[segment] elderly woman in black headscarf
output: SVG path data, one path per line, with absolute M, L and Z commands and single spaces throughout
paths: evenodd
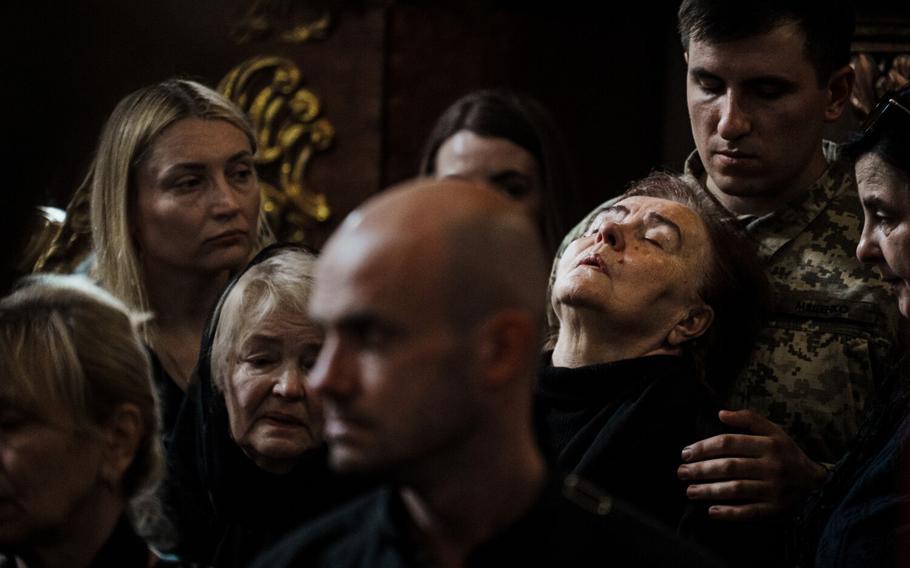
M 182 437 L 171 454 L 174 470 L 173 492 L 170 500 L 183 543 L 177 551 L 189 558 L 217 566 L 245 566 L 262 550 L 289 530 L 353 496 L 359 483 L 342 480 L 328 470 L 326 446 L 323 442 L 321 407 L 304 382 L 322 344 L 322 331 L 310 321 L 306 313 L 314 255 L 292 245 L 266 248 L 229 286 L 216 307 L 204 338 L 192 396 L 177 422 Z

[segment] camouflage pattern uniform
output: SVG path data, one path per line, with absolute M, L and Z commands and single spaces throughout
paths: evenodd
M 865 408 L 876 388 L 882 385 L 895 360 L 898 314 L 895 299 L 881 282 L 878 273 L 855 259 L 855 248 L 861 233 L 863 215 L 857 194 L 852 165 L 837 159 L 836 145 L 825 142 L 825 154 L 830 167 L 807 191 L 784 208 L 761 217 L 747 216 L 739 217 L 747 233 L 756 241 L 772 287 L 772 311 L 745 369 L 734 382 L 732 394 L 725 403 L 730 409 L 751 408 L 782 427 L 814 461 L 833 463 L 845 453 L 863 420 Z M 704 192 L 705 171 L 696 151 L 687 159 L 684 177 Z M 596 208 L 565 237 L 556 260 L 570 242 L 582 234 L 598 212 L 615 202 L 615 198 Z M 551 306 L 548 313 L 551 337 L 555 338 L 559 325 Z M 554 262 L 550 286 L 556 273 Z

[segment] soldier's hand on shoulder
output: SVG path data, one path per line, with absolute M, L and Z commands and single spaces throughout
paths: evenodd
M 688 445 L 682 452 L 683 463 L 678 469 L 678 478 L 692 483 L 686 488 L 689 499 L 710 502 L 709 515 L 718 520 L 750 520 L 772 517 L 791 512 L 792 508 L 825 480 L 828 470 L 812 461 L 778 425 L 750 410 L 729 411 L 723 410 L 718 414 L 721 421 L 744 432 L 740 434 L 722 434 Z

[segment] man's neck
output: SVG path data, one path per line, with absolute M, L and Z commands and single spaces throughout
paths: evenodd
M 709 175 L 705 175 L 705 184 L 707 188 L 728 211 L 737 216 L 751 216 L 760 217 L 781 209 L 793 200 L 809 191 L 810 187 L 823 175 L 828 164 L 820 148 L 812 162 L 799 177 L 782 187 L 753 194 L 738 195 L 723 191 L 714 182 Z
M 472 550 L 512 523 L 530 509 L 542 491 L 547 475 L 545 463 L 533 440 L 532 434 L 528 431 L 522 442 L 509 447 L 500 446 L 494 451 L 484 451 L 472 456 L 470 460 L 459 459 L 460 466 L 438 474 L 431 480 L 402 484 L 400 495 L 412 521 L 420 544 L 439 566 L 462 566 Z M 494 450 L 493 445 L 487 445 L 487 450 Z M 523 430 L 528 430 L 527 424 L 522 424 Z

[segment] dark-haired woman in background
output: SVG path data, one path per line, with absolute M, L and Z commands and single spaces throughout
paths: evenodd
M 553 118 L 539 103 L 527 96 L 505 90 L 481 90 L 470 93 L 453 103 L 438 119 L 425 146 L 420 168 L 420 174 L 438 177 L 454 177 L 489 182 L 520 203 L 539 226 L 548 254 L 553 256 L 568 228 L 568 215 L 574 212 L 575 190 L 573 174 L 565 144 Z
M 910 374 L 907 370 L 905 334 L 903 367 L 884 388 L 853 449 L 841 461 L 831 477 L 814 498 L 808 510 L 804 539 L 803 565 L 823 567 L 896 567 L 910 564 L 910 383 Z M 904 320 L 910 320 L 910 84 L 883 98 L 874 110 L 859 136 L 844 149 L 856 159 L 856 174 L 865 220 L 857 255 L 861 261 L 874 264 L 896 293 L 899 310 Z

